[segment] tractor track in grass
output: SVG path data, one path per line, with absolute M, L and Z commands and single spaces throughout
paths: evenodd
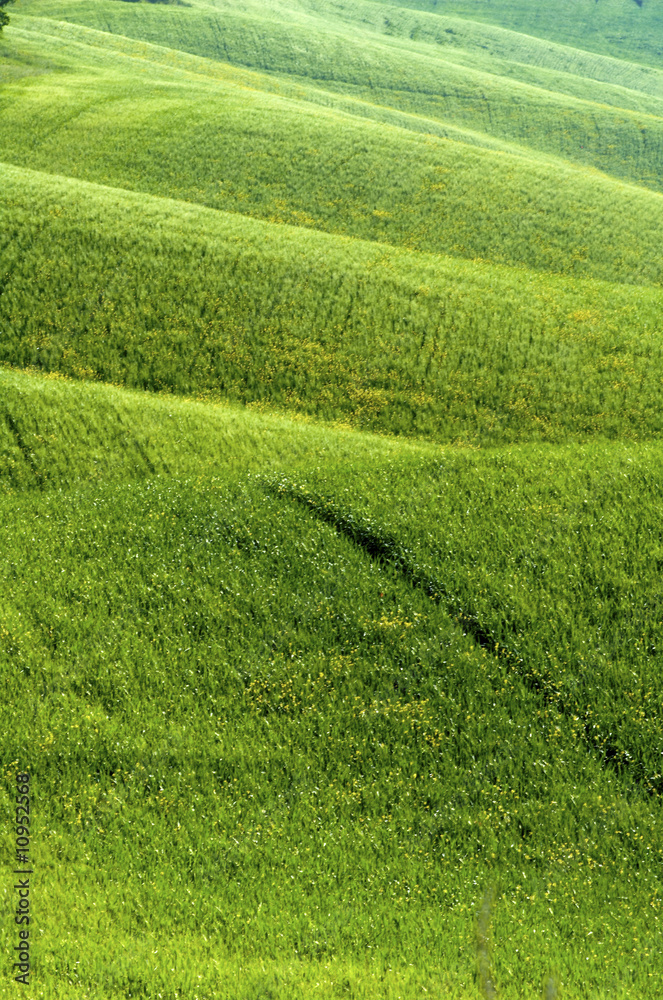
M 541 697 L 545 705 L 552 707 L 562 716 L 578 719 L 585 744 L 621 777 L 629 774 L 639 789 L 650 796 L 660 796 L 663 792 L 663 780 L 657 776 L 652 779 L 637 774 L 637 758 L 611 741 L 611 733 L 606 734 L 598 730 L 589 704 L 569 704 L 555 679 L 528 666 L 520 652 L 499 640 L 477 615 L 468 611 L 440 580 L 422 572 L 410 558 L 410 553 L 396 538 L 368 523 L 331 500 L 313 492 L 283 477 L 265 480 L 266 489 L 272 494 L 302 506 L 313 516 L 333 527 L 341 535 L 347 538 L 383 567 L 393 569 L 414 588 L 421 591 L 434 603 L 444 606 L 452 620 L 479 646 L 504 663 L 521 678 L 529 690 Z
M 45 482 L 43 474 L 39 469 L 33 454 L 30 450 L 22 434 L 18 425 L 11 414 L 8 409 L 4 409 L 3 414 L 7 425 L 16 442 L 18 448 L 35 478 L 36 482 L 39 487 L 43 487 Z

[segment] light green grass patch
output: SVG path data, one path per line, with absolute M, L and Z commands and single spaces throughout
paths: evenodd
M 567 74 L 560 81 L 562 92 L 556 90 L 556 76 L 536 71 L 536 62 L 518 76 L 506 71 L 503 56 L 496 60 L 486 55 L 486 43 L 479 41 L 468 49 L 452 48 L 453 58 L 446 58 L 447 47 L 366 31 L 361 17 L 353 24 L 299 16 L 281 17 L 235 7 L 215 11 L 205 5 L 186 8 L 156 4 L 125 5 L 115 0 L 77 0 L 49 10 L 57 18 L 79 22 L 107 34 L 117 34 L 302 81 L 309 94 L 317 86 L 373 104 L 434 120 L 497 140 L 600 169 L 627 180 L 659 189 L 663 146 L 659 81 L 654 73 L 629 76 L 602 71 L 611 86 L 603 93 L 599 84 L 581 74 L 592 70 L 580 65 L 581 75 Z M 620 93 L 613 85 L 623 79 L 637 88 Z M 504 46 L 517 59 L 523 55 L 515 42 Z M 49 11 L 24 4 L 18 8 L 32 14 Z M 640 84 L 657 92 L 648 98 L 639 88 Z M 41 30 L 53 31 L 46 19 Z M 35 20 L 19 18 L 18 26 Z

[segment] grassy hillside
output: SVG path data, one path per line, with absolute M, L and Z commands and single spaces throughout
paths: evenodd
M 252 216 L 402 245 L 410 248 L 614 280 L 660 282 L 660 232 L 663 221 L 663 198 L 563 164 L 468 148 L 467 144 L 421 135 L 317 108 L 258 90 L 262 78 L 238 75 L 218 81 L 205 65 L 175 69 L 163 63 L 177 60 L 175 53 L 129 46 L 124 58 L 104 46 L 98 32 L 80 32 L 87 47 L 72 46 L 72 37 L 49 40 L 38 51 L 55 65 L 66 59 L 70 69 L 44 73 L 40 63 L 5 90 L 8 103 L 0 132 L 6 162 L 181 199 Z M 12 61 L 22 69 L 34 56 L 34 34 L 31 45 Z
M 309 469 L 311 463 L 333 456 L 335 462 L 368 460 L 377 447 L 385 459 L 410 453 L 438 455 L 438 447 L 330 429 L 305 419 L 296 420 L 227 405 L 203 404 L 171 395 L 165 398 L 145 392 L 132 392 L 99 383 L 81 383 L 58 373 L 42 376 L 0 368 L 2 390 L 0 464 L 4 494 L 33 489 L 79 487 L 81 483 L 138 480 L 171 475 L 181 478 L 218 475 L 221 468 L 227 478 L 259 471 L 263 473 L 285 467 L 295 470 Z
M 661 918 L 663 700 L 660 651 L 663 490 L 662 69 L 658 10 L 648 0 L 548 5 L 502 0 L 387 5 L 371 0 L 193 0 L 184 4 L 83 0 L 19 0 L 0 40 L 0 638 L 2 806 L 13 811 L 17 770 L 32 774 L 31 1000 L 217 1000 L 408 1000 L 429 995 L 460 1000 L 638 1000 L 663 997 Z M 17 941 L 11 920 L 0 923 L 7 969 Z M 15 858 L 15 830 L 4 825 L 4 857 Z
M 283 479 L 313 474 L 338 496 L 373 496 L 370 527 L 363 504 L 352 523 L 376 531 L 383 496 L 404 495 L 399 479 L 417 483 L 417 498 L 381 523 L 421 559 L 421 537 L 444 546 L 457 537 L 473 590 L 471 545 L 505 527 L 504 501 L 518 513 L 522 543 L 548 517 L 558 548 L 551 572 L 580 524 L 602 512 L 590 478 L 627 480 L 632 497 L 646 496 L 639 531 L 650 531 L 661 496 L 647 494 L 647 479 L 660 467 L 660 449 L 643 454 L 619 445 L 578 454 L 568 450 L 477 455 L 390 443 L 196 404 L 3 374 L 2 472 L 13 485 L 2 495 L 3 675 L 15 711 L 3 737 L 3 759 L 30 758 L 41 789 L 37 825 L 49 951 L 40 958 L 38 983 L 54 983 L 48 995 L 90 995 L 277 996 L 395 996 L 426 991 L 476 996 L 473 913 L 492 884 L 495 978 L 503 996 L 533 996 L 552 969 L 579 996 L 656 996 L 660 960 L 658 878 L 662 848 L 659 805 L 644 793 L 641 769 L 607 754 L 562 690 L 553 698 L 474 635 L 459 615 L 341 524 L 335 527 L 287 492 Z M 634 544 L 632 524 L 613 520 L 629 553 L 613 548 L 611 569 L 651 573 L 650 551 Z M 529 567 L 520 562 L 520 589 L 509 599 L 509 567 L 493 578 L 492 595 L 517 605 Z M 73 865 L 86 908 L 70 905 L 60 874 Z M 636 648 L 624 665 L 641 677 L 647 650 Z M 548 472 L 551 460 L 567 472 L 558 478 L 552 510 Z M 453 588 L 462 603 L 465 567 L 459 563 Z M 647 744 L 643 728 L 632 731 L 631 752 Z M 459 533 L 456 512 L 472 501 Z M 639 596 L 633 613 L 648 614 Z
M 660 6 L 651 0 L 601 0 L 600 5 L 594 0 L 558 0 L 553 4 L 535 4 L 527 0 L 400 0 L 391 0 L 386 4 L 379 0 L 375 4 L 389 8 L 402 6 L 416 10 L 458 15 L 541 37 L 636 61 L 660 68 L 663 63 L 663 16 Z
M 608 74 L 609 87 L 583 79 L 587 75 L 561 74 L 573 82 L 560 93 L 555 90 L 559 74 L 543 73 L 541 80 L 531 66 L 526 81 L 504 76 L 504 57 L 517 61 L 526 42 L 521 35 L 493 47 L 502 53 L 496 64 L 482 52 L 484 42 L 463 36 L 446 59 L 448 46 L 395 36 L 378 38 L 361 23 L 332 22 L 304 17 L 277 22 L 274 15 L 236 9 L 217 11 L 203 4 L 189 8 L 151 4 L 128 5 L 114 0 L 66 0 L 62 4 L 22 2 L 17 10 L 68 18 L 107 32 L 124 35 L 211 58 L 301 79 L 370 103 L 437 120 L 589 166 L 660 190 L 663 157 L 662 74 L 656 75 L 655 95 L 639 92 L 638 79 Z M 614 88 L 623 77 L 626 87 Z
M 659 281 L 660 241 L 658 237 L 663 218 L 663 198 L 563 164 L 467 147 L 467 143 L 420 135 L 349 116 L 306 106 L 302 101 L 264 93 L 261 78 L 237 76 L 218 80 L 206 63 L 179 67 L 176 53 L 129 45 L 124 58 L 105 45 L 103 34 L 82 31 L 43 39 L 39 20 L 33 32 L 22 32 L 13 65 L 30 67 L 38 38 L 40 56 L 61 69 L 45 73 L 40 63 L 6 87 L 7 106 L 0 131 L 4 161 L 200 203 L 216 208 L 426 250 L 617 280 Z M 614 146 L 621 160 L 626 140 Z M 195 98 L 204 91 L 204 103 Z
M 152 24 L 152 30 L 168 31 L 178 24 L 183 31 L 204 13 L 209 17 L 216 13 L 217 29 L 232 37 L 232 27 L 238 17 L 266 22 L 269 34 L 284 36 L 287 31 L 308 31 L 314 41 L 322 31 L 345 34 L 356 41 L 357 33 L 377 39 L 393 50 L 424 53 L 464 65 L 471 56 L 473 67 L 488 70 L 499 67 L 508 75 L 519 79 L 521 73 L 536 81 L 536 72 L 556 71 L 561 79 L 567 76 L 614 85 L 652 95 L 661 95 L 661 65 L 654 67 L 633 60 L 622 44 L 617 59 L 586 49 L 583 35 L 577 33 L 570 45 L 565 45 L 538 38 L 532 34 L 454 15 L 451 4 L 439 5 L 434 12 L 368 0 L 297 0 L 215 0 L 211 3 L 192 0 L 187 8 L 154 15 L 142 8 L 129 15 L 126 9 L 114 7 L 106 0 L 97 5 L 85 0 L 22 0 L 21 11 L 34 15 L 83 23 L 95 16 L 107 19 L 102 23 L 107 31 L 121 25 L 137 32 Z M 253 49 L 248 58 L 260 58 Z M 266 38 L 258 53 L 270 42 Z M 622 4 L 622 14 L 629 4 Z
M 378 431 L 477 444 L 622 435 L 635 440 L 660 436 L 661 290 L 647 287 L 583 283 L 516 270 L 461 262 L 244 218 L 177 202 L 148 198 L 6 166 L 0 316 L 4 331 L 1 361 L 136 387 L 281 408 Z

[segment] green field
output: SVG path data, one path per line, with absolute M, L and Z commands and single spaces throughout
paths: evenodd
M 376 0 L 191 0 L 175 3 L 104 0 L 16 0 L 0 41 L 0 671 L 6 700 L 0 729 L 4 858 L 1 998 L 205 1000 L 416 999 L 646 1000 L 663 996 L 663 689 L 661 678 L 663 535 L 663 19 L 653 0 L 458 0 L 382 4 Z M 16 773 L 31 773 L 30 985 L 13 982 Z

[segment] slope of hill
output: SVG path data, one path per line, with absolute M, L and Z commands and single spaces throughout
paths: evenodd
M 626 92 L 622 101 L 619 89 L 609 85 L 607 95 L 599 85 L 572 75 L 574 96 L 549 89 L 557 79 L 545 73 L 538 86 L 502 75 L 503 61 L 515 50 L 515 62 L 529 42 L 518 35 L 501 46 L 502 57 L 496 66 L 476 52 L 484 43 L 463 38 L 468 50 L 452 48 L 452 59 L 445 58 L 448 48 L 396 36 L 378 38 L 360 23 L 330 22 L 309 18 L 278 21 L 267 14 L 241 8 L 219 11 L 202 4 L 188 8 L 147 4 L 126 5 L 118 0 L 67 0 L 63 3 L 36 4 L 23 0 L 19 10 L 68 18 L 93 27 L 201 55 L 304 80 L 367 101 L 465 128 L 611 172 L 622 178 L 660 188 L 663 129 L 661 103 L 663 74 L 648 74 L 655 77 L 654 95 Z M 626 80 L 637 89 L 639 76 L 616 76 L 614 72 L 608 76 L 611 85 Z M 457 62 L 464 51 L 466 65 Z
M 306 106 L 301 100 L 263 93 L 261 77 L 250 76 L 217 80 L 207 62 L 179 69 L 168 66 L 170 51 L 128 45 L 123 59 L 107 48 L 98 32 L 80 31 L 62 38 L 41 37 L 42 20 L 32 22 L 28 38 L 38 38 L 54 66 L 65 59 L 70 69 L 24 76 L 6 87 L 8 103 L 0 130 L 4 161 L 205 204 L 212 207 L 425 250 L 616 280 L 659 282 L 661 253 L 659 234 L 663 220 L 663 198 L 560 162 L 468 148 L 466 143 L 419 135 L 349 116 Z
M 595 51 L 661 68 L 663 64 L 663 13 L 658 3 L 648 0 L 559 0 L 555 3 L 539 4 L 524 0 L 390 0 L 385 4 L 380 0 L 375 0 L 377 5 L 389 8 L 402 6 L 409 9 L 462 16 L 559 42 L 576 45 Z
M 30 830 L 36 872 L 29 997 L 169 1000 L 451 997 L 635 1000 L 663 997 L 661 919 L 663 698 L 660 651 L 663 490 L 662 110 L 661 17 L 652 2 L 496 0 L 387 4 L 366 0 L 189 0 L 171 4 L 92 0 L 19 0 L 0 41 L 0 673 L 5 696 L 0 735 L 3 807 L 14 809 L 17 771 L 30 771 L 34 793 Z M 0 927 L 8 965 L 16 943 L 12 923 Z M 4 828 L 5 857 L 15 857 L 15 831 Z
M 5 332 L 0 355 L 3 362 L 159 391 L 172 391 L 291 410 L 372 430 L 478 444 L 607 436 L 644 439 L 661 434 L 661 289 L 578 281 L 450 259 L 259 221 L 183 203 L 130 193 L 4 166 L 0 317 Z
M 554 969 L 572 996 L 653 996 L 660 956 L 658 887 L 662 848 L 659 802 L 646 793 L 658 781 L 655 674 L 646 675 L 649 635 L 632 644 L 610 682 L 614 701 L 587 713 L 589 691 L 574 687 L 576 646 L 596 663 L 619 634 L 608 611 L 587 630 L 581 600 L 600 579 L 629 591 L 629 575 L 655 585 L 650 547 L 660 521 L 660 448 L 551 449 L 479 454 L 374 439 L 201 404 L 1 372 L 0 475 L 10 487 L 0 496 L 3 682 L 14 710 L 2 732 L 4 760 L 29 759 L 41 791 L 35 827 L 47 915 L 39 921 L 49 948 L 35 971 L 50 995 L 230 996 L 390 996 L 427 990 L 474 997 L 473 915 L 487 887 L 494 886 L 495 971 L 503 996 L 536 996 L 539 982 Z M 522 598 L 537 591 L 556 603 L 542 610 L 550 629 L 563 628 L 569 657 L 548 680 L 511 662 L 476 619 L 498 598 L 507 617 L 523 613 Z M 633 637 L 653 623 L 648 592 L 630 598 Z M 512 534 L 499 548 L 507 562 L 477 568 L 493 532 Z M 420 582 L 430 559 L 452 593 L 429 592 Z M 593 577 L 566 577 L 568 542 L 575 559 L 591 560 Z M 609 504 L 616 488 L 630 493 L 631 517 L 621 521 Z M 322 480 L 339 501 L 318 507 L 314 488 Z M 621 721 L 619 754 L 604 728 Z M 551 532 L 547 556 L 530 544 Z M 74 886 L 61 883 L 62 868 L 77 872 Z M 634 707 L 634 674 L 644 688 Z M 551 589 L 536 568 L 545 559 Z

